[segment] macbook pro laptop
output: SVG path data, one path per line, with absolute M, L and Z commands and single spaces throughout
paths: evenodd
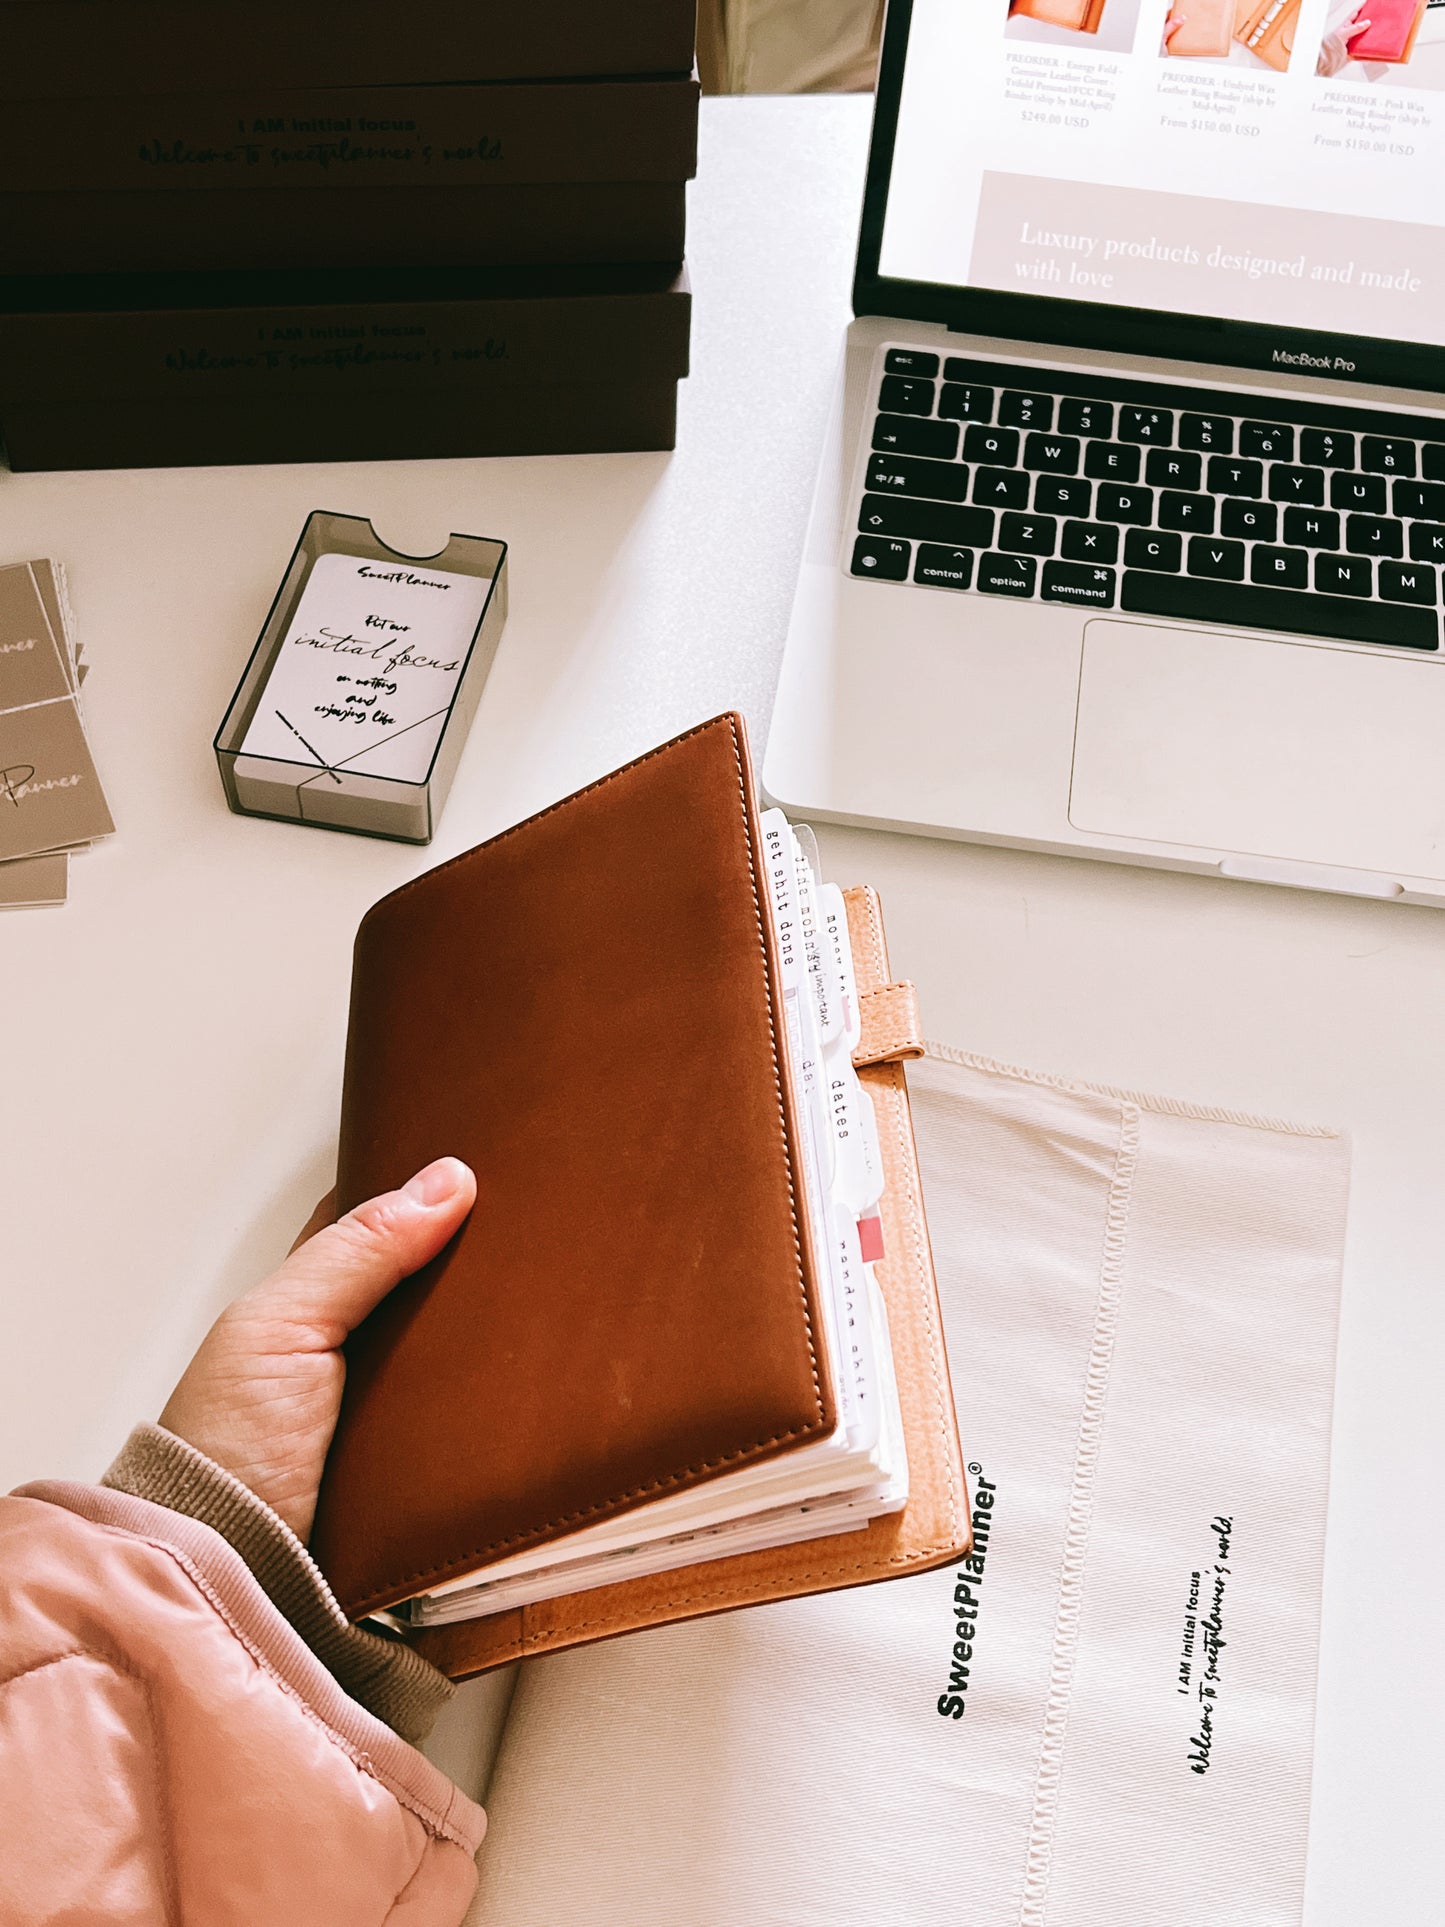
M 1351 22 L 1323 0 L 1196 0 L 1172 13 L 1162 0 L 890 0 L 884 37 L 854 292 L 838 395 L 821 465 L 764 768 L 767 795 L 789 811 L 833 820 L 1422 903 L 1445 904 L 1445 664 L 1441 632 L 1445 520 L 1445 80 L 1403 58 L 1350 59 Z M 1170 52 L 1181 14 L 1199 12 L 1188 48 Z

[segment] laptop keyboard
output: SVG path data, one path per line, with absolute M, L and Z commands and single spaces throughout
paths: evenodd
M 1418 650 L 1440 649 L 1440 572 L 1445 560 L 1445 420 L 1262 396 L 1256 413 L 1240 393 L 1046 371 L 893 346 L 885 352 L 850 569 L 853 576 L 1101 610 L 1111 609 Z

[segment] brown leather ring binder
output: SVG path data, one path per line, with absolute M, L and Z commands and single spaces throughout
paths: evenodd
M 512 1661 L 643 1628 L 809 1593 L 863 1584 L 952 1563 L 969 1550 L 970 1513 L 920 1185 L 903 1061 L 922 1052 L 913 986 L 891 981 L 877 895 L 869 888 L 845 892 L 860 999 L 863 1032 L 854 1057 L 875 1107 L 887 1178 L 881 1206 L 885 1254 L 876 1271 L 888 1310 L 910 1465 L 910 1496 L 903 1511 L 877 1520 L 860 1532 L 768 1551 L 747 1553 L 426 1631 L 415 1636 L 418 1649 L 455 1679 L 473 1675 Z

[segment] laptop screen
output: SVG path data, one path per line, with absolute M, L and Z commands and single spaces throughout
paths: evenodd
M 1299 373 L 1445 387 L 1445 0 L 892 0 L 885 48 L 859 272 L 860 311 L 912 314 L 982 331 L 1233 361 Z

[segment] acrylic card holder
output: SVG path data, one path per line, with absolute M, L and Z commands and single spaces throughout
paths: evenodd
M 423 559 L 400 554 L 378 540 L 368 519 L 316 510 L 309 518 L 214 744 L 227 800 L 233 811 L 424 844 L 434 833 L 504 623 L 507 594 L 505 542 L 454 533 L 443 550 Z

